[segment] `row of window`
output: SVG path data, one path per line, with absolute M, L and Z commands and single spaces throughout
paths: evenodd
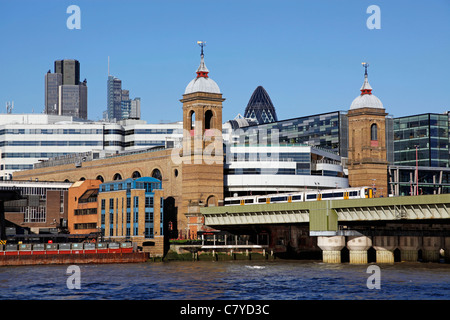
M 103 146 L 103 141 L 66 141 L 68 140 L 62 141 L 42 141 L 36 140 L 38 141 L 0 141 L 0 147 L 9 146 Z
M 153 238 L 154 236 L 154 232 L 152 227 L 146 227 L 144 233 L 145 238 Z M 131 229 L 130 227 L 126 227 L 126 237 L 130 237 L 131 235 Z M 138 236 L 138 229 L 136 226 L 133 230 L 133 236 Z M 114 233 L 114 228 L 110 228 L 110 235 L 111 237 Z M 117 231 L 116 229 L 116 233 L 117 235 Z
M 1 158 L 49 158 L 62 156 L 70 154 L 68 153 L 64 153 L 44 152 L 35 152 L 21 153 L 7 152 L 1 154 Z
M 95 229 L 97 228 L 97 224 L 95 223 L 77 223 L 79 224 L 74 224 L 74 228 L 75 230 L 88 229 Z
M 154 146 L 165 145 L 165 141 L 159 140 L 143 140 L 139 141 L 133 141 L 125 142 L 124 145 L 125 147 L 138 146 Z
M 145 208 L 154 208 L 154 199 L 155 198 L 146 196 L 145 199 Z M 114 208 L 118 209 L 118 198 L 116 198 L 116 206 L 114 206 L 114 198 L 110 198 L 109 201 L 109 208 L 110 210 L 114 210 Z M 133 207 L 136 209 L 140 208 L 139 207 L 139 197 L 135 196 L 133 199 Z M 127 197 L 126 200 L 126 206 L 127 208 L 131 208 L 131 197 Z M 106 208 L 106 199 L 102 199 L 101 202 L 101 210 L 105 210 Z M 160 201 L 160 208 L 164 207 L 163 206 L 163 198 L 161 198 Z
M 16 135 L 19 134 L 28 134 L 32 135 L 41 134 L 97 134 L 102 134 L 103 129 L 0 129 L 0 135 L 8 134 L 12 134 Z
M 125 190 L 130 191 L 132 187 L 132 182 L 118 182 L 114 183 L 105 183 L 100 186 L 100 191 L 103 192 L 114 191 Z M 155 189 L 160 189 L 162 184 L 158 183 L 148 182 L 136 182 L 136 186 L 135 189 L 145 190 L 145 192 L 151 192 Z
M 301 162 L 309 162 L 311 157 L 310 153 L 298 153 L 280 152 L 278 153 L 263 152 L 259 153 L 227 153 L 227 160 L 230 161 L 280 161 Z
M 296 173 L 296 169 L 284 168 L 238 168 L 234 169 L 225 169 L 225 174 L 228 175 L 232 175 L 253 174 L 269 174 L 274 175 L 272 174 L 279 175 L 295 175 Z
M 182 133 L 182 130 L 180 129 L 173 129 L 168 128 L 164 129 L 134 129 L 125 131 L 125 135 L 142 134 L 167 134 Z
M 97 214 L 97 208 L 88 208 L 86 209 L 75 209 L 74 211 L 74 215 L 86 215 Z
M 0 166 L 0 170 L 28 170 L 33 169 L 33 165 L 31 164 L 7 164 L 5 165 L 1 164 Z
M 167 128 L 163 129 L 134 129 L 123 131 L 125 130 L 117 129 L 105 129 L 104 132 L 105 135 L 112 134 L 124 136 L 132 135 L 137 134 L 165 134 L 182 133 L 181 129 L 174 129 Z

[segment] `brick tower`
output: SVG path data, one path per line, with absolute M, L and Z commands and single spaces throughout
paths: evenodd
M 348 115 L 349 148 L 348 151 L 348 170 L 349 184 L 351 187 L 368 186 L 374 186 L 376 189 L 375 197 L 388 197 L 387 176 L 386 135 L 386 113 L 380 100 L 372 94 L 372 89 L 368 81 L 367 67 L 368 63 L 363 63 L 365 70 L 364 82 L 361 89 L 361 93 L 352 103 Z
M 205 65 L 203 52 L 204 42 L 199 42 L 201 49 L 201 60 L 196 77 L 189 83 L 181 100 L 183 104 L 183 145 L 182 168 L 182 184 L 183 192 L 182 207 L 187 218 L 187 236 L 195 239 L 197 231 L 204 230 L 202 214 L 199 207 L 223 205 L 223 190 L 224 186 L 223 171 L 222 111 L 222 104 L 224 100 L 217 84 L 208 76 L 209 72 Z

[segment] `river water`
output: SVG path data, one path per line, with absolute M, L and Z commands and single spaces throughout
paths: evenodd
M 213 262 L 202 261 L 184 262 L 157 262 L 126 264 L 93 264 L 79 265 L 79 288 L 69 288 L 74 282 L 67 265 L 0 267 L 0 300 L 31 300 L 150 300 L 154 299 L 171 300 L 351 300 L 384 299 L 393 300 L 408 299 L 419 300 L 450 299 L 450 264 L 436 263 L 400 263 L 379 265 L 378 278 L 370 280 L 370 284 L 379 283 L 379 288 L 368 289 L 368 278 L 376 274 L 367 270 L 369 265 L 327 264 L 317 261 L 276 260 L 272 261 L 242 261 L 236 260 Z

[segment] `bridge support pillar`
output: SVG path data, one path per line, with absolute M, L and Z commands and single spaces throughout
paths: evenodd
M 393 236 L 373 236 L 373 246 L 376 251 L 376 263 L 394 263 L 394 251 L 397 246 L 397 237 Z
M 331 237 L 323 236 L 319 236 L 317 240 L 318 241 L 318 245 L 322 250 L 323 262 L 328 263 L 341 263 L 341 251 L 345 246 L 345 236 L 329 236 Z
M 423 239 L 423 244 L 422 257 L 424 261 L 429 262 L 439 262 L 440 258 L 441 241 L 441 237 L 434 237 L 424 236 Z
M 399 247 L 401 254 L 401 261 L 414 261 L 414 262 L 418 260 L 418 251 L 420 247 L 420 238 L 416 236 L 400 236 L 399 239 Z
M 450 263 L 450 237 L 444 237 L 444 246 L 443 244 L 444 250 L 444 255 L 445 261 L 446 263 Z
M 349 238 L 347 242 L 347 247 L 349 250 L 350 264 L 364 264 L 368 263 L 368 254 L 367 250 L 372 246 L 372 241 L 369 237 L 363 236 L 354 236 Z

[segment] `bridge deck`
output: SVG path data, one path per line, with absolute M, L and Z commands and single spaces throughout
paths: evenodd
M 337 230 L 337 221 L 372 221 L 391 220 L 450 219 L 450 194 L 442 194 L 440 195 L 429 195 L 363 199 L 310 201 L 304 202 L 262 204 L 213 207 L 201 208 L 201 212 L 205 218 L 205 224 L 213 226 L 224 225 L 263 224 L 296 223 L 310 223 L 310 230 Z

